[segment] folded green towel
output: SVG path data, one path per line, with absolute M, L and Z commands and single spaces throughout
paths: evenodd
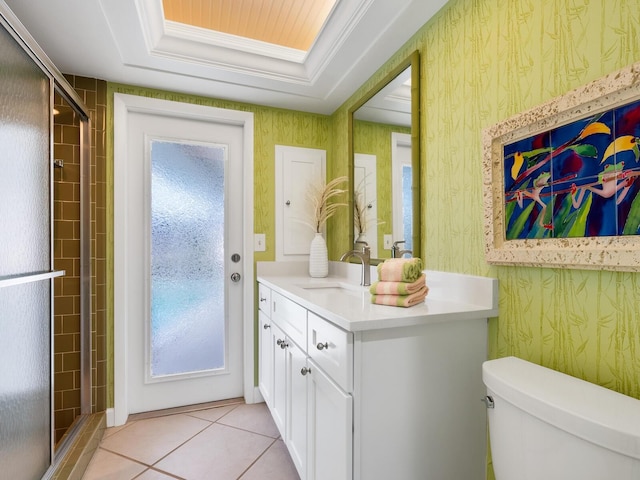
M 386 294 L 397 295 L 409 295 L 419 290 L 425 286 L 426 276 L 423 272 L 420 277 L 415 281 L 411 282 L 375 281 L 370 287 L 370 293 L 374 295 L 382 295 Z
M 396 259 L 388 259 L 381 263 L 377 267 L 378 277 L 380 281 L 406 282 L 411 283 L 416 281 L 422 274 L 422 262 L 420 258 L 400 258 Z
M 419 290 L 409 295 L 391 295 L 379 294 L 371 295 L 371 303 L 379 305 L 395 306 L 400 307 L 410 307 L 424 302 L 429 290 L 426 285 Z

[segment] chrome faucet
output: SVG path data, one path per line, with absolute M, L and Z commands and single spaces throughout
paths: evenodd
M 354 245 L 362 244 L 362 250 L 354 249 L 345 253 L 341 256 L 340 261 L 344 261 L 353 256 L 358 258 L 362 265 L 361 286 L 370 286 L 370 249 L 367 243 L 360 241 L 356 241 Z
M 412 250 L 404 249 L 402 249 L 398 246 L 405 243 L 405 241 L 398 241 L 394 242 L 391 250 L 392 256 L 392 258 L 401 258 L 406 254 L 410 254 L 408 255 L 412 256 Z

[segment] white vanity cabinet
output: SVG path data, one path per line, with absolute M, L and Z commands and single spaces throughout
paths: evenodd
M 258 267 L 259 288 L 271 288 L 271 329 L 287 341 L 285 348 L 273 344 L 274 367 L 271 411 L 276 422 L 284 423 L 283 437 L 302 480 L 452 480 L 485 478 L 486 440 L 486 408 L 480 400 L 485 393 L 481 372 L 482 363 L 487 357 L 487 318 L 497 316 L 497 281 L 491 278 L 427 271 L 427 281 L 430 291 L 425 303 L 408 309 L 371 305 L 368 289 L 339 287 L 343 280 L 335 272 L 325 279 L 309 279 L 304 268 L 287 275 L 287 265 L 266 263 Z M 269 347 L 260 354 L 260 369 L 270 369 Z M 260 382 L 260 389 L 268 392 L 270 387 Z M 281 350 L 286 352 L 284 359 L 277 359 Z M 284 419 L 280 406 L 285 401 Z M 360 271 L 354 270 L 357 283 Z
M 352 383 L 352 334 L 333 325 L 280 294 L 275 292 L 267 292 L 268 288 L 259 284 L 261 298 L 271 297 L 271 317 L 260 309 L 260 344 L 259 387 L 302 480 L 350 480 L 352 476 L 352 396 L 348 392 Z

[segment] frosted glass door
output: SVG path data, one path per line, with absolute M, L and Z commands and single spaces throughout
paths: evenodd
M 150 341 L 151 349 L 151 376 L 155 378 L 168 375 L 186 374 L 225 368 L 226 345 L 225 338 L 224 251 L 224 203 L 225 181 L 224 169 L 226 148 L 222 146 L 178 143 L 154 140 L 151 144 L 152 177 L 151 182 L 151 317 Z
M 35 479 L 43 476 L 51 464 L 51 367 L 52 277 L 51 266 L 50 98 L 51 81 L 4 28 L 0 28 L 0 152 L 0 323 L 0 479 Z
M 42 280 L 0 288 L 0 386 L 0 478 L 13 479 L 31 479 L 40 478 L 51 464 L 51 399 L 50 395 L 51 381 L 51 332 L 50 328 L 51 308 L 51 280 Z

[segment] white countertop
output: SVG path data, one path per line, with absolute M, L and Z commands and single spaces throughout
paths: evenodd
M 346 330 L 354 332 L 471 319 L 484 319 L 498 315 L 498 290 L 497 279 L 429 270 L 425 270 L 427 284 L 429 291 L 424 303 L 408 308 L 372 304 L 369 288 L 360 286 L 361 266 L 344 262 L 330 262 L 329 276 L 325 278 L 313 278 L 308 276 L 308 262 L 257 262 L 257 280 L 261 283 Z M 371 266 L 371 283 L 377 279 L 377 269 Z

